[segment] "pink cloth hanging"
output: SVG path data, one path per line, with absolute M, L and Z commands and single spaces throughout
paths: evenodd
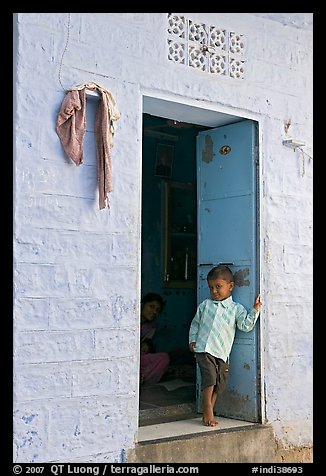
M 112 174 L 111 151 L 113 144 L 114 127 L 113 122 L 121 117 L 115 101 L 111 93 L 101 86 L 96 83 L 84 83 L 75 87 L 68 91 L 63 101 L 57 118 L 56 131 L 61 141 L 63 147 L 68 157 L 78 166 L 83 163 L 83 142 L 86 130 L 86 89 L 98 91 L 101 95 L 101 100 L 96 111 L 95 130 L 98 169 L 99 209 L 109 208 L 108 193 L 112 191 Z

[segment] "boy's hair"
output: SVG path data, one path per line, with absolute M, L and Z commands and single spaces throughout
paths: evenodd
M 234 282 L 234 278 L 232 273 L 228 266 L 223 265 L 219 265 L 214 267 L 209 271 L 209 272 L 207 276 L 207 280 L 210 280 L 219 278 L 229 282 Z

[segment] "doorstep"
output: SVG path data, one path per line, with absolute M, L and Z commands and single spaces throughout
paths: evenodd
M 168 439 L 185 436 L 216 432 L 223 432 L 231 430 L 235 430 L 246 427 L 259 426 L 259 424 L 221 417 L 215 417 L 218 421 L 218 425 L 214 427 L 208 427 L 203 425 L 201 416 L 190 418 L 177 420 L 164 423 L 151 424 L 144 426 L 140 426 L 138 432 L 138 443 Z

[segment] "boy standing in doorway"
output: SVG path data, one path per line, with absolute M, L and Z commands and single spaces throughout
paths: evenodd
M 248 313 L 242 304 L 233 301 L 232 294 L 235 285 L 233 275 L 230 269 L 224 265 L 220 265 L 211 269 L 207 276 L 208 286 L 210 290 L 211 298 L 205 300 L 198 306 L 197 311 L 191 323 L 189 333 L 189 348 L 195 355 L 201 374 L 201 386 L 203 394 L 203 423 L 207 426 L 215 426 L 219 423 L 214 419 L 214 408 L 217 396 L 217 392 L 222 393 L 226 386 L 229 367 L 228 361 L 237 328 L 245 332 L 251 331 L 255 325 L 260 313 L 261 304 L 259 293 L 256 298 L 252 310 Z

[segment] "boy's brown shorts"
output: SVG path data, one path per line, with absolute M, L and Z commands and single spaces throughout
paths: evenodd
M 229 364 L 224 362 L 222 359 L 213 356 L 207 353 L 196 353 L 195 356 L 200 369 L 201 375 L 201 390 L 209 386 L 217 386 L 218 393 L 222 393 L 225 389 L 228 381 Z

